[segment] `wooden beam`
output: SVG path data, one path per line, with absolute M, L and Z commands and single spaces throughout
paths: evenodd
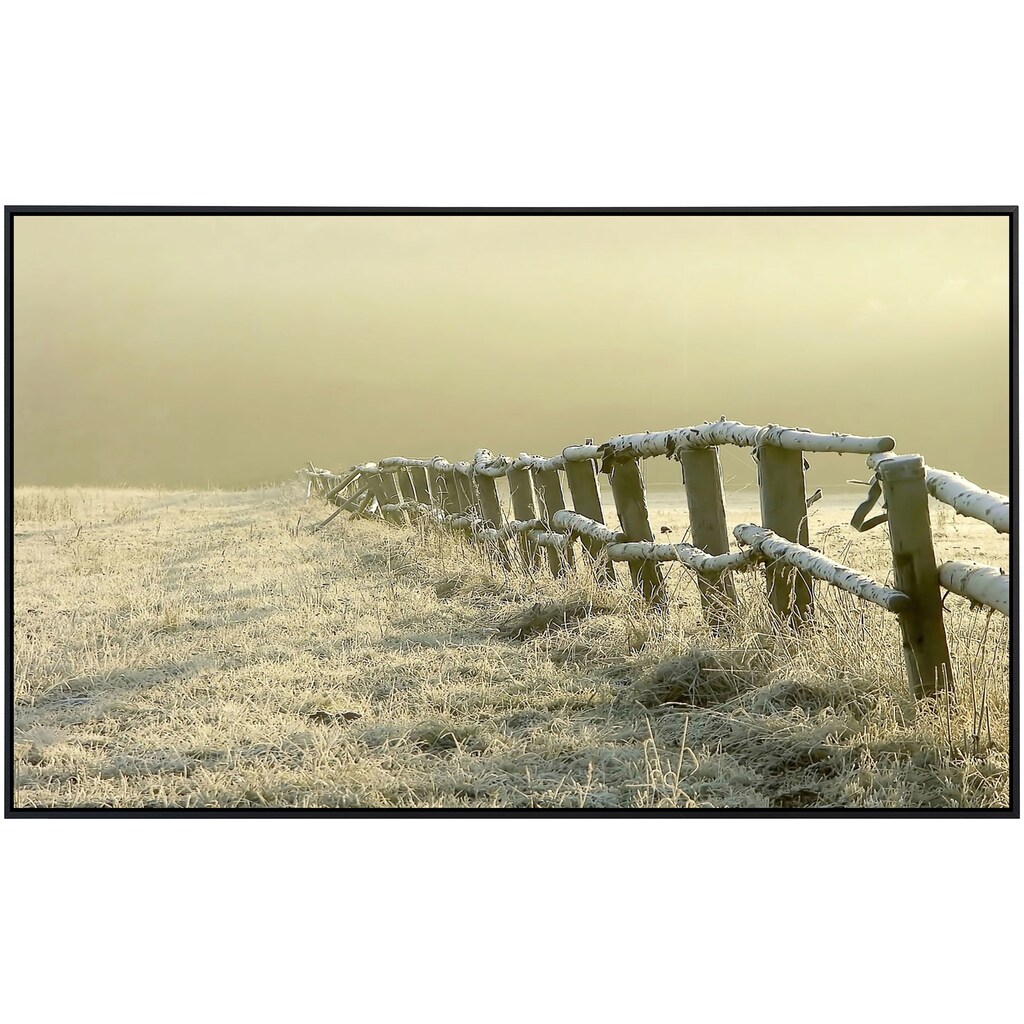
M 687 450 L 680 453 L 680 460 L 687 500 L 691 544 L 712 555 L 728 554 L 730 543 L 718 446 L 708 448 Z M 725 573 L 718 575 L 699 575 L 697 580 L 704 617 L 713 630 L 723 625 L 737 606 L 735 587 L 731 575 Z
M 638 459 L 616 459 L 611 462 L 610 477 L 614 500 L 621 530 L 627 542 L 653 542 L 643 482 Z M 657 609 L 661 610 L 667 607 L 667 596 L 664 584 L 664 578 L 658 562 L 631 560 L 628 564 L 633 582 L 646 600 Z
M 417 500 L 409 471 L 405 469 L 400 469 L 393 474 L 398 486 L 398 488 L 404 501 L 408 502 Z
M 486 524 L 485 528 L 499 531 L 506 523 L 498 496 L 494 477 L 473 473 L 472 480 L 482 517 Z M 507 569 L 511 567 L 511 558 L 505 541 L 495 536 L 494 543 L 498 560 L 502 567 Z
M 574 510 L 581 515 L 597 523 L 605 524 L 596 467 L 592 460 L 565 462 L 566 478 L 572 499 Z M 581 539 L 583 546 L 592 559 L 596 579 L 602 583 L 614 583 L 616 579 L 615 571 L 610 560 L 606 558 L 601 540 L 583 535 Z
M 395 526 L 407 526 L 406 514 L 396 509 L 384 510 L 385 506 L 398 505 L 401 499 L 393 474 L 386 472 L 381 472 L 376 475 L 378 504 L 381 506 L 384 517 Z
M 537 520 L 536 504 L 532 476 L 528 469 L 510 469 L 507 475 L 515 518 L 519 521 Z M 540 554 L 538 545 L 526 534 L 519 534 L 518 539 L 519 548 L 525 569 L 532 571 L 538 567 Z
M 766 445 L 756 449 L 757 455 L 762 527 L 807 548 L 809 541 L 804 475 L 803 452 L 777 446 Z M 770 605 L 781 623 L 796 626 L 813 616 L 813 596 L 810 577 L 785 563 L 769 563 L 766 567 L 766 583 Z
M 889 611 L 898 613 L 909 608 L 910 599 L 905 593 L 876 582 L 860 573 L 835 561 L 820 553 L 779 537 L 771 531 L 753 524 L 741 524 L 734 530 L 736 538 L 764 557 L 779 560 L 802 569 L 815 578 L 854 595 L 861 599 L 878 605 Z
M 427 467 L 426 471 L 433 505 L 447 514 L 456 514 L 461 510 L 457 508 L 457 497 L 453 491 L 449 481 L 449 475 L 433 467 Z
M 564 497 L 557 469 L 534 469 L 534 479 L 541 506 L 542 516 L 546 523 L 548 531 L 552 529 L 552 518 L 557 512 L 565 509 Z M 561 547 L 551 546 L 546 547 L 550 570 L 554 576 L 564 575 L 574 563 L 571 535 L 568 543 Z
M 430 506 L 431 502 L 430 491 L 425 468 L 421 466 L 410 467 L 410 475 L 414 488 L 415 500 L 421 504 Z
M 918 454 L 896 458 L 880 463 L 877 468 L 887 511 L 890 542 L 893 556 L 894 586 L 910 598 L 910 607 L 899 614 L 907 672 L 912 692 L 918 697 L 930 696 L 943 688 L 953 677 L 944 623 L 938 572 L 933 546 L 924 459 Z
M 947 561 L 938 566 L 940 585 L 973 603 L 995 609 L 1008 616 L 1011 614 L 1011 577 L 1000 569 L 970 561 Z

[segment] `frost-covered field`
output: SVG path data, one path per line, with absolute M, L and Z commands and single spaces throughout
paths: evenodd
M 19 807 L 65 806 L 294 807 L 991 807 L 1007 805 L 1009 625 L 950 596 L 946 616 L 961 698 L 914 706 L 906 694 L 895 618 L 820 587 L 818 623 L 797 643 L 779 640 L 767 629 L 761 579 L 755 572 L 737 578 L 744 611 L 733 630 L 714 637 L 701 625 L 696 587 L 683 568 L 667 567 L 673 603 L 666 617 L 649 616 L 626 587 L 598 592 L 582 570 L 565 581 L 502 576 L 458 537 L 338 519 L 319 533 L 308 528 L 330 510 L 295 486 L 236 493 L 18 488 L 15 494 L 15 782 Z M 845 525 L 861 494 L 831 495 L 812 507 L 811 544 L 884 582 L 891 567 L 885 530 L 859 535 Z M 1008 539 L 936 505 L 933 521 L 939 558 L 968 557 L 1008 568 Z M 680 488 L 651 488 L 652 522 L 684 540 L 687 519 Z M 758 521 L 756 492 L 728 495 L 729 522 Z

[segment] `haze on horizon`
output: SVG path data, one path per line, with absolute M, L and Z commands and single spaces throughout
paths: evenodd
M 779 423 L 818 430 L 894 435 L 900 453 L 920 452 L 931 465 L 963 473 L 981 486 L 1006 492 L 1009 484 L 1009 222 L 1007 216 L 775 217 L 219 216 L 17 216 L 14 222 L 14 484 L 235 488 L 288 479 L 308 460 L 333 469 L 393 455 L 469 459 L 477 448 L 552 455 L 571 443 L 728 417 L 752 424 Z M 809 486 L 866 478 L 862 458 L 813 455 Z M 730 488 L 754 478 L 749 452 L 722 452 Z M 661 458 L 645 465 L 653 483 L 678 481 L 678 467 Z

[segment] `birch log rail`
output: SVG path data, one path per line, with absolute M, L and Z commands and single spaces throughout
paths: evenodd
M 925 465 L 926 485 L 929 493 L 939 501 L 955 509 L 958 514 L 985 522 L 1002 534 L 1010 534 L 1011 519 L 1009 498 L 995 492 L 984 490 L 958 474 L 935 469 Z M 871 456 L 867 461 L 870 468 L 877 470 L 880 464 L 895 457 L 887 453 Z
M 628 562 L 634 586 L 653 607 L 666 606 L 666 590 L 658 563 L 676 562 L 694 573 L 700 590 L 702 611 L 710 629 L 725 628 L 739 607 L 731 574 L 761 566 L 778 629 L 800 630 L 815 618 L 811 581 L 838 589 L 898 616 L 912 691 L 926 697 L 953 680 L 942 614 L 941 587 L 981 606 L 1010 615 L 1011 578 L 1000 569 L 971 562 L 935 561 L 927 504 L 929 496 L 1006 534 L 1011 530 L 1010 504 L 1006 496 L 982 489 L 959 475 L 927 467 L 919 456 L 896 456 L 894 437 L 814 432 L 805 428 L 748 425 L 724 419 L 665 431 L 620 435 L 597 445 L 589 438 L 550 457 L 522 453 L 513 458 L 479 447 L 470 461 L 451 462 L 439 455 L 431 458 L 390 457 L 335 474 L 310 464 L 298 473 L 308 480 L 307 498 L 317 493 L 339 509 L 326 522 L 345 509 L 399 526 L 408 522 L 459 531 L 488 551 L 503 572 L 535 571 L 541 548 L 547 551 L 552 573 L 561 574 L 573 566 L 573 546 L 578 540 L 587 551 L 590 569 L 602 586 L 616 583 L 613 562 Z M 875 474 L 867 497 L 850 524 L 860 531 L 887 520 L 892 550 L 894 587 L 875 581 L 808 546 L 807 500 L 804 491 L 805 453 L 860 454 Z M 658 543 L 653 540 L 640 462 L 661 455 L 680 462 L 693 543 Z M 742 524 L 731 531 L 739 547 L 730 549 L 719 455 L 719 445 L 751 448 L 757 462 L 762 524 Z M 610 478 L 620 528 L 605 525 L 599 475 Z M 508 482 L 514 512 L 503 510 L 494 483 L 503 476 Z M 883 492 L 888 513 L 864 523 L 864 515 Z M 564 472 L 574 509 L 565 508 Z M 506 543 L 517 540 L 518 561 Z
M 983 605 L 999 611 L 1003 614 L 1009 616 L 1011 595 L 1010 576 L 993 567 L 974 562 L 948 561 L 939 565 L 938 569 L 940 584 L 947 589 L 979 605 Z
M 785 562 L 808 573 L 815 578 L 893 612 L 904 611 L 909 605 L 910 599 L 906 594 L 881 584 L 806 547 L 782 539 L 771 531 L 752 524 L 742 524 L 734 529 L 734 535 L 740 543 L 750 546 L 751 551 L 764 557 Z

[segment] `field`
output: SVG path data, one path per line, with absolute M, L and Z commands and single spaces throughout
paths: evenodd
M 295 484 L 238 493 L 19 488 L 15 492 L 15 801 L 17 807 L 284 807 L 653 808 L 1006 807 L 1008 800 L 1009 623 L 949 595 L 947 621 L 959 697 L 915 704 L 907 692 L 895 617 L 821 586 L 817 622 L 796 644 L 769 629 L 761 578 L 755 571 L 737 576 L 743 613 L 733 629 L 715 636 L 702 625 L 696 587 L 683 568 L 670 568 L 671 610 L 657 617 L 639 607 L 626 585 L 600 591 L 581 569 L 560 583 L 546 575 L 506 577 L 457 536 L 340 518 L 319 532 L 309 529 L 330 510 Z M 829 497 L 812 508 L 810 544 L 882 581 L 892 568 L 884 528 L 860 536 L 845 525 L 859 495 Z M 932 524 L 940 558 L 970 557 L 1008 568 L 1008 538 L 935 505 Z M 652 520 L 684 540 L 686 520 L 679 489 L 652 492 Z M 730 521 L 757 521 L 756 494 L 729 495 Z

